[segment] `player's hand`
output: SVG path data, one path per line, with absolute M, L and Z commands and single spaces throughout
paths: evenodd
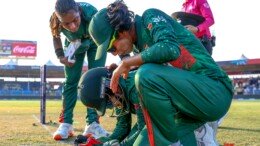
M 192 25 L 187 25 L 184 27 L 190 31 L 195 34 L 196 33 L 198 32 L 198 28 Z
M 66 66 L 71 67 L 75 64 L 74 63 L 68 62 L 68 57 L 61 57 L 59 58 L 60 62 L 61 63 L 65 65 Z
M 120 76 L 122 75 L 125 80 L 128 76 L 128 74 L 130 70 L 130 66 L 123 61 L 122 61 L 120 65 L 114 70 L 111 80 L 110 85 L 110 87 L 114 94 L 115 93 L 116 93 L 118 89 L 118 85 Z

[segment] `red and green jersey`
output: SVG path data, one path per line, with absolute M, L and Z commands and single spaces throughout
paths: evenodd
M 196 74 L 204 75 L 213 79 L 222 81 L 232 93 L 232 87 L 231 82 L 227 75 L 216 63 L 213 59 L 207 52 L 199 40 L 193 34 L 172 18 L 168 15 L 161 11 L 156 9 L 149 9 L 144 12 L 142 16 L 135 16 L 135 24 L 137 36 L 137 40 L 135 46 L 134 53 L 140 53 L 143 61 L 146 63 L 160 63 L 158 64 L 168 63 L 174 67 L 178 68 L 192 72 Z
M 138 136 L 143 129 L 145 125 L 145 123 L 142 110 L 140 106 L 138 97 L 138 93 L 135 87 L 134 78 L 136 71 L 131 71 L 133 72 L 130 72 L 127 79 L 120 78 L 120 79 L 119 83 L 123 90 L 125 94 L 125 97 L 127 101 L 127 105 L 123 105 L 129 109 L 127 109 L 128 113 L 124 114 L 121 116 L 117 117 L 117 121 L 116 126 L 112 134 L 107 138 L 103 138 L 99 139 L 103 142 L 110 140 L 116 139 L 120 141 L 120 145 L 127 146 L 132 146 L 136 140 Z M 135 114 L 137 117 L 137 122 L 132 127 L 132 114 Z M 116 113 L 119 114 L 121 111 L 121 109 L 116 109 Z

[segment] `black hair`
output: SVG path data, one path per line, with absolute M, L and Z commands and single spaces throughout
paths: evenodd
M 78 4 L 79 3 L 77 3 L 73 0 L 57 0 L 55 4 L 55 11 L 52 15 L 50 19 L 50 26 L 52 34 L 55 37 L 60 37 L 60 31 L 62 28 L 62 27 L 58 18 L 56 14 L 55 13 L 55 12 L 61 15 L 63 15 L 67 13 L 71 10 L 74 10 L 76 12 L 82 11 L 81 10 Z
M 79 11 L 79 7 L 77 3 L 73 0 L 57 0 L 55 6 L 55 11 L 60 14 L 65 14 L 69 12 L 67 11 L 73 10 L 77 12 Z
M 124 2 L 123 0 L 117 0 L 109 5 L 108 5 L 107 9 L 108 9 L 107 13 L 109 21 L 109 22 L 115 30 L 119 32 L 126 31 L 130 30 L 132 24 L 134 20 L 134 17 L 135 15 L 133 11 L 128 10 L 128 8 Z

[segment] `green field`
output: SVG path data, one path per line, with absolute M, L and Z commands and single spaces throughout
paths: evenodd
M 0 100 L 0 130 L 1 128 L 0 137 L 0 145 L 6 146 L 15 145 L 43 145 L 47 146 L 52 145 L 72 145 L 75 137 L 68 140 L 57 142 L 52 139 L 52 133 L 56 130 L 58 126 L 57 121 L 60 111 L 61 105 L 61 101 L 47 100 L 46 111 L 46 125 L 41 125 L 39 122 L 40 102 L 35 100 L 34 101 L 24 100 Z M 237 146 L 260 146 L 260 100 L 248 101 L 240 101 L 234 100 L 228 114 L 221 125 L 218 131 L 218 140 L 222 146 L 225 143 L 233 143 Z M 83 132 L 85 124 L 85 107 L 79 101 L 76 108 L 74 112 L 74 126 L 76 134 L 80 134 Z M 104 128 L 109 131 L 113 130 L 115 122 L 115 118 L 110 117 L 111 111 L 109 111 L 109 114 L 101 118 L 101 122 Z

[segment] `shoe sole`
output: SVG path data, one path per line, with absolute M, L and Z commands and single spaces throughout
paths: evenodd
M 69 133 L 68 137 L 63 138 L 60 134 L 59 136 L 59 134 L 54 136 L 53 139 L 57 141 L 67 139 L 70 137 L 73 137 L 74 136 L 73 132 L 69 132 Z

